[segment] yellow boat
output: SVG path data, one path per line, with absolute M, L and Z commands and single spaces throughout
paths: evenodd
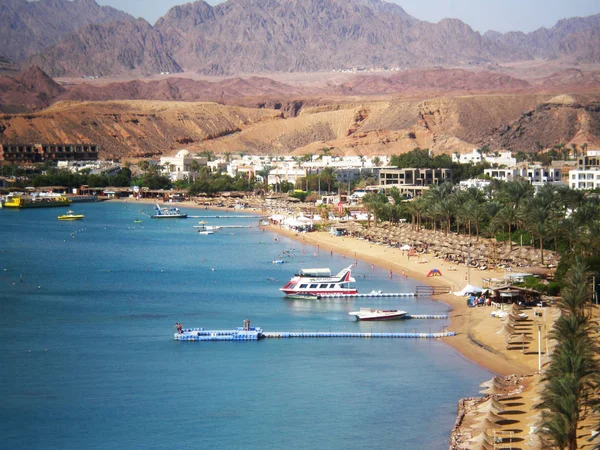
M 68 221 L 76 220 L 80 220 L 84 218 L 84 215 L 80 214 L 76 214 L 72 211 L 68 211 L 67 214 L 62 215 L 58 216 L 58 220 L 70 220 Z
M 60 195 L 40 195 L 30 196 L 9 194 L 6 198 L 3 206 L 7 208 L 32 208 L 51 207 L 70 206 L 71 200 L 64 196 Z

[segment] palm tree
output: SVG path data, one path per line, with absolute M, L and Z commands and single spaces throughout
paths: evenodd
M 414 230 L 415 228 L 418 232 L 421 228 L 421 222 L 423 215 L 427 208 L 427 204 L 423 197 L 418 197 L 408 203 L 408 211 L 411 216 L 411 223 Z
M 598 381 L 598 364 L 595 357 L 597 347 L 593 338 L 594 324 L 585 308 L 590 296 L 589 274 L 586 267 L 580 260 L 576 260 L 568 274 L 558 304 L 562 314 L 556 319 L 549 337 L 556 341 L 557 345 L 549 365 L 542 379 L 544 389 L 541 394 L 541 402 L 535 407 L 542 410 L 542 421 L 541 432 L 545 438 L 557 448 L 577 449 L 577 429 L 582 418 L 582 406 L 587 406 L 589 395 Z
M 370 227 L 370 217 L 373 213 L 375 226 L 377 226 L 378 214 L 383 204 L 387 203 L 387 197 L 382 194 L 377 194 L 369 192 L 362 197 L 362 203 L 365 207 L 367 211 L 368 217 L 368 227 Z
M 199 161 L 197 159 L 193 159 L 190 164 L 190 169 L 193 174 L 193 181 L 195 184 L 197 174 L 200 170 L 201 166 Z
M 318 207 L 319 213 L 322 222 L 329 219 L 329 205 L 324 203 L 321 203 Z
M 256 173 L 263 178 L 264 187 L 265 189 L 265 193 L 268 189 L 268 178 L 270 173 L 273 169 L 273 167 L 269 165 L 265 165 L 262 169 L 258 170 Z
M 147 172 L 150 166 L 150 165 L 149 161 L 145 160 L 143 160 L 138 162 L 138 167 L 145 173 Z
M 528 198 L 532 198 L 534 189 L 532 185 L 525 179 L 518 177 L 512 181 L 506 182 L 501 188 L 500 196 L 504 199 L 506 203 L 512 204 L 518 210 L 521 202 Z
M 325 181 L 328 187 L 328 193 L 332 191 L 331 190 L 332 184 L 335 179 L 335 173 L 333 169 L 329 167 L 325 167 L 319 174 L 319 179 Z
M 547 230 L 546 228 L 547 224 L 551 217 L 551 210 L 545 206 L 542 202 L 533 199 L 528 201 L 522 212 L 522 216 L 526 226 L 531 232 L 539 237 L 539 244 L 541 264 L 544 264 L 543 241 Z

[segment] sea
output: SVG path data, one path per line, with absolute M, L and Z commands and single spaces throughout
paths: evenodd
M 478 395 L 479 384 L 493 376 L 438 339 L 382 339 L 334 338 L 274 339 L 246 342 L 175 342 L 175 324 L 206 329 L 234 329 L 246 319 L 267 331 L 440 332 L 448 326 L 448 320 L 401 320 L 381 322 L 358 322 L 348 313 L 363 307 L 402 309 L 412 314 L 448 314 L 449 306 L 429 298 L 289 300 L 278 290 L 301 268 L 329 267 L 334 274 L 351 264 L 359 291 L 414 292 L 418 283 L 378 267 L 262 230 L 258 219 L 233 210 L 226 212 L 181 207 L 188 219 L 150 219 L 153 205 L 131 202 L 80 203 L 70 207 L 86 219 L 67 223 L 56 219 L 66 209 L 56 208 L 21 210 L 0 209 L 0 441 L 3 448 L 42 449 L 344 449 L 447 449 L 459 398 Z M 251 228 L 225 228 L 212 235 L 200 235 L 194 228 L 201 220 L 210 225 L 247 226 Z

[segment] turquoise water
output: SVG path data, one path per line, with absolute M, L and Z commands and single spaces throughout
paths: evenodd
M 459 398 L 478 394 L 478 384 L 491 376 L 447 346 L 435 340 L 297 339 L 247 342 L 173 342 L 176 321 L 187 327 L 234 328 L 247 318 L 267 331 L 438 331 L 448 324 L 443 320 L 413 320 L 373 323 L 356 322 L 348 313 L 365 305 L 408 310 L 412 314 L 447 313 L 447 305 L 427 299 L 285 300 L 278 290 L 300 267 L 328 267 L 337 272 L 354 261 L 257 229 L 257 219 L 205 219 L 210 225 L 253 225 L 250 229 L 226 229 L 209 236 L 198 235 L 192 228 L 200 218 L 177 220 L 149 220 L 151 206 L 132 203 L 74 204 L 72 209 L 87 216 L 83 222 L 59 222 L 56 217 L 63 209 L 0 210 L 2 238 L 0 245 L 0 441 L 5 448 L 54 449 L 147 448 L 284 449 L 447 448 Z M 359 291 L 413 292 L 416 283 L 360 261 L 353 272 Z M 184 209 L 190 215 L 212 215 L 212 211 Z M 287 262 L 276 266 L 271 260 L 283 258 Z

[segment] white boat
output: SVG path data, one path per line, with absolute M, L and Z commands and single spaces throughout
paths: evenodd
M 359 320 L 371 321 L 382 320 L 387 320 L 398 319 L 406 316 L 407 312 L 400 310 L 380 310 L 372 308 L 360 308 L 360 311 L 349 312 L 349 315 L 353 315 Z
M 187 218 L 187 214 L 183 213 L 176 207 L 162 208 L 156 203 L 154 215 L 149 216 L 154 219 L 173 218 Z
M 351 265 L 341 271 L 336 275 L 332 277 L 330 269 L 326 268 L 306 269 L 300 269 L 299 273 L 293 276 L 288 283 L 280 289 L 287 297 L 304 298 L 317 298 L 322 295 L 327 294 L 343 294 L 352 295 L 357 294 L 358 290 L 350 285 L 356 281 L 351 276 Z
M 198 233 L 202 235 L 207 235 L 214 234 L 215 231 L 218 231 L 222 228 L 219 226 L 214 226 L 206 225 L 206 221 L 202 221 L 198 223 L 201 225 L 197 225 L 193 228 L 197 229 Z

